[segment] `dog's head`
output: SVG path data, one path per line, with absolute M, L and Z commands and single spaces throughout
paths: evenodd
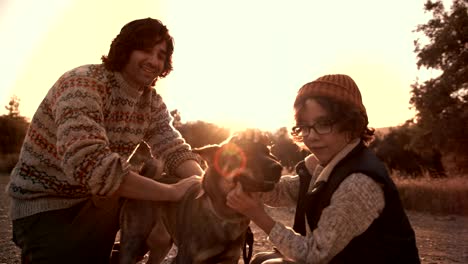
M 218 145 L 211 145 L 192 150 L 196 153 L 200 154 L 207 163 L 208 168 L 205 174 L 205 178 L 210 178 L 209 181 L 217 182 L 225 193 L 234 187 L 237 182 L 241 183 L 244 190 L 250 192 L 264 192 L 271 191 L 279 180 L 281 176 L 282 167 L 276 157 L 272 155 L 269 148 L 270 142 L 268 137 L 264 134 L 257 131 L 248 130 L 232 137 L 226 141 Z

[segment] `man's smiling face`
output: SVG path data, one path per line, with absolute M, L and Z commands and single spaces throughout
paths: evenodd
M 134 50 L 130 55 L 128 62 L 122 70 L 122 74 L 125 80 L 132 86 L 138 89 L 142 89 L 143 88 L 151 85 L 156 78 L 160 75 L 163 70 L 167 55 L 167 43 L 164 41 L 160 41 L 162 42 L 156 44 L 151 48 L 144 50 Z

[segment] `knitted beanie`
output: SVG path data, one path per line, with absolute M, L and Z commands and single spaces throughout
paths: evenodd
M 307 98 L 317 96 L 323 97 L 327 97 L 346 103 L 350 104 L 358 108 L 362 113 L 366 114 L 366 110 L 363 104 L 360 92 L 358 87 L 352 78 L 346 75 L 340 74 L 334 74 L 332 75 L 326 75 L 319 78 L 302 86 L 298 92 L 294 105 L 295 106 Z

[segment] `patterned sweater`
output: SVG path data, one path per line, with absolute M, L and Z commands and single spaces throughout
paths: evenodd
M 353 238 L 363 233 L 381 213 L 385 205 L 383 189 L 379 184 L 369 177 L 361 173 L 354 173 L 344 180 L 332 196 L 329 207 L 324 208 L 316 229 L 308 231 L 305 237 L 297 233 L 291 228 L 284 226 L 281 222 L 276 222 L 268 238 L 278 249 L 282 254 L 298 263 L 327 263 L 335 256 L 346 247 Z M 284 206 L 295 207 L 298 198 L 299 182 L 299 176 L 283 176 L 273 192 L 262 194 L 262 199 L 268 206 Z M 355 140 L 349 144 L 340 152 L 324 167 L 317 164 L 316 158 L 312 155 L 305 159 L 306 168 L 312 176 L 309 192 L 316 181 L 326 181 L 335 165 L 342 159 L 358 144 L 360 140 Z
M 46 211 L 67 208 L 93 196 L 107 197 L 113 194 L 118 188 L 130 167 L 127 160 L 137 145 L 144 140 L 149 145 L 153 155 L 164 160 L 170 174 L 183 162 L 190 159 L 197 160 L 197 156 L 190 151 L 190 147 L 171 125 L 172 119 L 160 95 L 152 88 L 138 90 L 128 85 L 120 73 L 107 71 L 103 65 L 84 65 L 62 75 L 49 91 L 41 103 L 33 117 L 22 147 L 18 163 L 12 171 L 7 191 L 11 198 L 11 218 L 16 219 Z

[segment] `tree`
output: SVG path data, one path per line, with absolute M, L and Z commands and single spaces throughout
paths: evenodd
M 2 133 L 0 133 L 0 154 L 4 155 L 7 154 L 19 153 L 29 124 L 25 117 L 20 116 L 19 107 L 19 98 L 15 96 L 12 96 L 8 104 L 8 105 L 4 107 L 8 110 L 8 114 L 0 116 L 0 126 L 2 129 Z
M 222 142 L 228 138 L 230 134 L 229 130 L 225 128 L 219 126 L 215 124 L 202 121 L 196 121 L 194 122 L 188 122 L 183 124 L 177 128 L 184 138 L 192 147 L 196 148 L 212 144 L 218 144 Z
M 8 114 L 0 116 L 0 128 L 3 130 L 0 134 L 0 172 L 5 172 L 9 173 L 14 166 L 18 160 L 20 150 L 26 134 L 29 123 L 25 117 L 20 116 L 19 107 L 19 98 L 13 96 L 10 100 L 8 105 L 4 107 L 8 110 Z
M 20 112 L 19 113 L 19 108 L 20 100 L 17 96 L 13 95 L 10 99 L 10 100 L 7 106 L 5 106 L 5 108 L 8 112 L 8 116 L 11 117 L 18 117 Z
M 175 109 L 171 111 L 170 110 L 170 114 L 173 118 L 173 120 L 172 125 L 176 128 L 180 127 L 182 124 L 181 119 L 181 115 L 179 111 L 180 110 Z
M 391 128 L 389 132 L 382 136 L 377 135 L 375 139 L 371 142 L 370 147 L 376 154 L 386 165 L 390 172 L 398 171 L 401 176 L 412 177 L 418 177 L 422 176 L 426 173 L 433 178 L 437 178 L 446 177 L 445 169 L 442 163 L 440 152 L 430 145 L 419 146 L 421 145 L 414 145 L 415 141 L 413 139 L 420 134 L 419 128 L 413 122 L 407 122 L 403 125 L 395 128 Z
M 420 83 L 416 81 L 412 86 L 410 103 L 414 106 L 417 111 L 415 122 L 421 131 L 421 135 L 414 140 L 424 141 L 415 144 L 423 144 L 433 146 L 444 153 L 450 153 L 462 158 L 463 161 L 468 160 L 468 139 L 467 135 L 468 127 L 468 12 L 468 0 L 454 0 L 450 12 L 446 11 L 441 0 L 435 1 L 428 0 L 424 7 L 426 12 L 432 12 L 433 17 L 426 24 L 418 25 L 416 31 L 424 34 L 429 43 L 423 45 L 420 39 L 415 40 L 415 53 L 417 53 L 417 66 L 441 71 L 439 76 Z M 466 162 L 460 162 L 460 166 L 466 166 Z
M 202 121 L 189 122 L 183 123 L 180 111 L 176 109 L 169 112 L 173 118 L 173 125 L 181 134 L 184 138 L 191 146 L 196 148 L 212 144 L 218 144 L 222 142 L 228 138 L 230 133 L 228 129 L 220 127 L 215 124 L 210 123 Z
M 275 132 L 272 136 L 273 142 L 274 143 L 271 149 L 272 154 L 273 154 L 279 159 L 281 163 L 288 171 L 292 171 L 297 163 L 302 160 L 308 155 L 308 151 L 301 149 L 289 136 L 288 131 L 286 127 L 282 127 Z

